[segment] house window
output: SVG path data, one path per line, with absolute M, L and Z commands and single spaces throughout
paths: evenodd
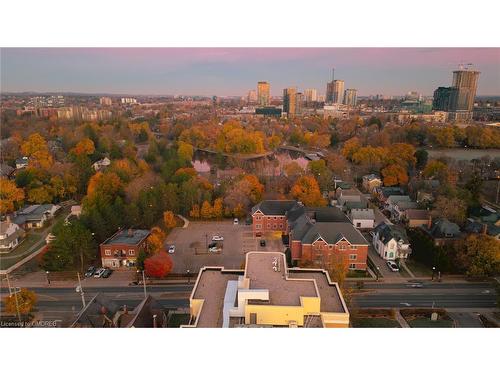
M 111 256 L 111 250 L 107 249 L 105 251 L 105 255 L 107 256 Z
M 331 250 L 333 249 L 333 245 L 330 244 L 329 247 L 330 251 Z
M 271 224 L 267 224 L 267 228 L 270 229 L 271 228 Z
M 131 256 L 135 255 L 135 250 L 131 249 L 129 251 L 129 255 Z
M 356 225 L 356 227 L 360 228 L 361 227 L 361 223 L 359 222 L 357 222 Z
M 261 229 L 262 225 L 261 227 L 261 224 L 256 224 L 255 228 L 256 226 L 256 229 Z
M 389 254 L 389 258 L 393 258 L 394 256 L 394 252 L 390 252 Z
M 351 245 L 351 249 L 353 250 L 357 250 L 357 245 Z
M 350 264 L 349 265 L 349 269 L 352 270 L 356 269 L 356 264 L 352 263 Z
M 350 260 L 356 260 L 357 259 L 357 255 L 355 254 L 350 254 L 349 257 Z
M 255 216 L 256 220 L 260 221 L 262 217 L 260 216 L 256 216 L 256 218 Z
M 342 250 L 346 250 L 346 244 L 342 243 L 339 245 L 339 249 Z
M 277 227 L 277 225 L 275 224 L 273 224 L 273 229 L 276 229 Z
M 283 228 L 283 224 L 280 224 L 279 227 L 281 230 Z

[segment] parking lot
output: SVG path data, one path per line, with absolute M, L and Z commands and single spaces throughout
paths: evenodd
M 283 247 L 280 236 L 267 236 L 262 238 L 267 242 L 265 247 L 260 246 L 260 242 L 261 238 L 253 238 L 251 226 L 242 224 L 234 225 L 232 221 L 220 221 L 218 222 L 191 222 L 187 228 L 175 228 L 168 236 L 166 240 L 166 248 L 171 245 L 175 245 L 175 253 L 171 254 L 174 264 L 173 273 L 185 273 L 188 269 L 192 275 L 197 273 L 200 268 L 204 266 L 223 266 L 227 268 L 240 269 L 244 261 L 246 253 L 250 251 L 283 251 Z M 212 237 L 218 235 L 225 239 L 219 242 L 221 249 L 217 252 L 208 252 L 208 245 L 212 243 Z

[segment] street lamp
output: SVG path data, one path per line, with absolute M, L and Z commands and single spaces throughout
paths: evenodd
M 432 282 L 434 280 L 435 272 L 436 267 L 434 265 L 432 268 Z
M 376 281 L 380 281 L 379 280 L 380 267 L 378 266 L 375 268 L 377 269 L 376 276 Z
M 187 269 L 188 280 L 188 284 L 190 284 L 190 271 L 191 270 Z
M 47 284 L 50 285 L 49 272 L 50 271 L 46 271 L 46 274 Z

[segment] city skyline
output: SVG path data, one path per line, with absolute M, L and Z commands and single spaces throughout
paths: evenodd
M 403 95 L 409 91 L 416 91 L 429 97 L 437 87 L 451 84 L 450 72 L 456 69 L 460 63 L 472 63 L 475 69 L 481 71 L 477 95 L 500 95 L 500 49 L 496 48 L 28 48 L 8 49 L 2 48 L 1 53 L 1 72 L 2 92 L 60 92 L 153 95 L 196 95 L 245 96 L 249 90 L 256 90 L 258 81 L 270 82 L 272 96 L 280 96 L 284 88 L 294 86 L 300 89 L 315 88 L 322 94 L 331 78 L 331 69 L 335 67 L 335 78 L 345 82 L 345 88 L 356 88 L 359 96 L 381 94 L 393 96 Z

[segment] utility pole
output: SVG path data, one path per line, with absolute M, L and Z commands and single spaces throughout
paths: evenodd
M 500 178 L 497 178 L 497 190 L 496 199 L 496 203 L 497 205 L 499 200 L 500 186 Z
M 147 297 L 146 284 L 144 270 L 142 270 L 143 284 L 144 294 L 144 298 L 146 298 Z
M 17 292 L 13 286 L 14 292 L 12 292 L 12 288 L 11 287 L 9 277 L 7 273 L 6 276 L 6 277 L 9 290 L 9 294 L 11 297 L 13 293 L 14 295 L 16 307 L 16 310 L 19 322 L 21 322 L 20 312 L 19 308 L 19 304 L 17 296 Z
M 82 300 L 83 308 L 87 307 L 86 306 L 84 295 L 84 292 L 81 283 L 80 275 L 81 274 L 77 273 L 78 279 L 79 289 Z

